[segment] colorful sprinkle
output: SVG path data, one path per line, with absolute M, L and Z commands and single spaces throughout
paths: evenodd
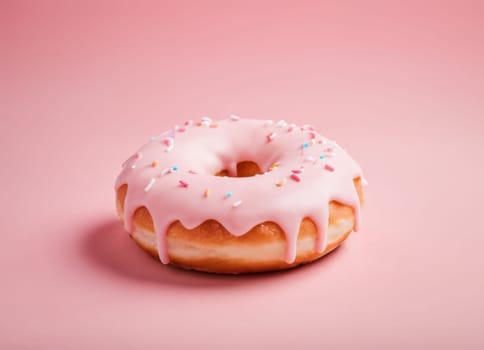
M 301 169 L 295 169 L 291 170 L 292 172 L 292 173 L 296 174 L 300 174 L 304 172 L 304 168 L 299 168 Z
M 230 198 L 232 196 L 232 192 L 227 192 L 225 195 L 226 198 Z
M 185 127 L 186 126 L 190 126 L 193 125 L 193 120 L 188 120 L 184 122 Z
M 305 142 L 306 143 L 303 143 L 302 147 L 304 148 L 308 148 L 309 147 L 309 143 Z
M 297 127 L 296 124 L 290 124 L 287 129 L 288 132 L 291 132 L 292 131 Z
M 278 168 L 280 164 L 277 162 L 274 163 L 270 166 L 268 170 L 271 171 L 272 171 Z
M 180 127 L 179 125 L 175 125 L 173 128 L 174 131 L 178 131 Z
M 176 131 L 180 132 L 184 132 L 187 130 L 185 128 L 181 127 Z
M 197 174 L 199 173 L 195 170 L 191 169 L 187 171 L 191 174 Z
M 272 132 L 266 136 L 268 142 L 270 142 L 276 137 L 276 133 L 274 132 Z
M 165 151 L 168 152 L 170 152 L 174 147 L 174 138 L 170 137 L 168 137 L 164 139 L 163 142 L 167 147 Z
M 211 123 L 209 127 L 212 128 L 218 128 L 218 124 L 214 123 L 212 123 L 212 125 Z
M 315 139 L 317 135 L 316 132 L 312 131 L 311 132 L 310 130 L 309 135 L 311 139 Z
M 173 165 L 171 169 L 174 171 L 177 171 L 179 169 L 177 165 L 174 165 L 174 167 Z
M 132 164 L 131 167 L 131 169 L 135 169 L 136 168 L 136 164 Z
M 145 192 L 148 192 L 151 188 L 155 182 L 155 178 L 152 178 L 145 188 L 144 189 Z
M 186 182 L 182 180 L 179 180 L 179 182 L 180 186 L 184 188 L 188 188 L 189 184 Z
M 230 115 L 230 119 L 233 121 L 237 121 L 240 120 L 240 117 L 235 115 Z
M 319 158 L 320 159 L 322 160 L 326 157 L 324 155 L 320 155 Z
M 266 127 L 273 125 L 273 121 L 272 120 L 268 120 L 264 122 L 263 126 Z
M 154 160 L 151 165 L 152 167 L 156 167 L 158 164 L 159 163 L 155 160 Z
M 301 179 L 296 173 L 292 173 L 294 174 L 291 174 L 290 178 L 295 181 L 298 182 L 302 181 L 301 180 Z
M 203 122 L 210 122 L 211 124 L 212 120 L 212 119 L 208 117 L 202 117 L 201 120 Z
M 240 200 L 238 200 L 232 204 L 232 207 L 236 208 L 240 206 L 242 203 L 242 201 Z
M 206 188 L 204 192 L 204 197 L 207 198 L 210 196 L 211 192 L 210 188 Z
M 281 187 L 285 184 L 286 180 L 287 179 L 283 179 L 279 180 L 276 184 L 276 186 Z
M 305 162 L 314 162 L 315 160 L 316 159 L 312 156 L 306 156 L 304 159 Z
M 329 171 L 332 172 L 334 171 L 334 167 L 330 166 L 329 164 L 325 164 L 324 167 L 324 169 Z

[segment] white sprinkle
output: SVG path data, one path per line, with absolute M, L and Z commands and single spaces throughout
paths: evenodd
M 287 125 L 287 124 L 284 120 L 280 120 L 276 123 L 276 127 L 286 127 Z
M 157 137 L 153 136 L 154 137 L 150 137 L 149 141 L 152 142 L 156 141 L 157 139 Z
M 240 117 L 235 115 L 230 115 L 230 119 L 233 121 L 237 121 L 240 120 Z
M 366 178 L 363 177 L 361 180 L 362 187 L 363 186 L 367 186 L 368 184 L 368 180 L 367 182 Z
M 272 120 L 268 120 L 264 122 L 263 126 L 266 127 L 273 125 L 273 121 Z
M 205 126 L 210 126 L 211 122 L 209 121 L 202 121 L 200 124 L 200 125 Z
M 232 207 L 236 208 L 240 206 L 242 203 L 242 201 L 240 200 L 238 200 L 232 204 Z
M 314 162 L 315 160 L 315 158 L 311 156 L 306 156 L 304 159 L 305 162 Z
M 201 120 L 203 122 L 207 122 L 211 123 L 212 121 L 212 119 L 208 117 L 202 117 Z
M 176 125 L 172 128 L 176 131 L 178 131 L 180 127 L 179 125 Z
M 166 175 L 172 172 L 172 168 L 170 167 L 171 168 L 166 168 L 161 171 L 160 176 L 161 177 Z
M 136 164 L 132 164 L 131 167 L 131 169 L 135 169 L 136 168 Z
M 144 189 L 145 192 L 148 192 L 151 188 L 155 182 L 155 178 L 152 178 L 145 188 Z

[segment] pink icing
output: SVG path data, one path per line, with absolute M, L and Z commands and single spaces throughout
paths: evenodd
M 281 121 L 277 122 L 238 118 L 232 115 L 229 119 L 214 122 L 208 118 L 202 118 L 200 123 L 186 122 L 183 129 L 176 127 L 156 137 L 152 138 L 123 164 L 123 169 L 116 181 L 116 189 L 125 184 L 128 188 L 125 204 L 125 224 L 128 232 L 133 232 L 133 215 L 136 209 L 143 206 L 148 209 L 153 219 L 160 260 L 164 263 L 169 263 L 166 234 L 169 225 L 178 220 L 188 229 L 194 228 L 210 218 L 218 221 L 235 236 L 241 236 L 258 224 L 268 221 L 276 222 L 285 231 L 287 246 L 285 260 L 289 264 L 295 260 L 297 238 L 301 221 L 306 216 L 314 221 L 318 229 L 315 251 L 320 252 L 326 249 L 329 208 L 329 202 L 334 200 L 352 207 L 355 215 L 354 231 L 358 230 L 360 206 L 353 179 L 363 176 L 360 167 L 340 146 L 315 132 L 313 127 L 306 125 L 301 127 Z M 228 170 L 230 176 L 236 176 L 236 163 L 249 160 L 256 162 L 265 173 L 251 177 L 219 177 L 213 175 L 223 169 Z

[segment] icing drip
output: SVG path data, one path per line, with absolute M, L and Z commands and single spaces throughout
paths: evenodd
M 242 236 L 256 225 L 270 221 L 277 223 L 285 233 L 287 246 L 284 259 L 288 263 L 295 262 L 297 241 L 301 222 L 306 216 L 316 224 L 318 233 L 315 246 L 316 252 L 322 252 L 326 249 L 329 209 L 329 203 L 333 200 L 352 207 L 355 219 L 354 230 L 358 230 L 360 209 L 358 195 L 353 182 L 355 178 L 363 178 L 361 170 L 355 161 L 338 145 L 321 136 L 309 124 L 301 127 L 281 121 L 276 122 L 246 119 L 232 116 L 225 120 L 215 122 L 206 116 L 198 122 L 189 121 L 153 138 L 123 163 L 123 168 L 116 181 L 116 189 L 127 183 L 128 187 L 124 209 L 126 231 L 133 232 L 133 214 L 140 207 L 146 207 L 153 218 L 160 260 L 164 263 L 169 263 L 167 248 L 167 230 L 172 223 L 178 220 L 188 229 L 193 229 L 209 219 L 216 220 L 235 236 Z M 237 178 L 237 164 L 243 161 L 254 161 L 264 174 L 243 178 Z M 213 175 L 225 169 L 231 177 L 218 177 Z

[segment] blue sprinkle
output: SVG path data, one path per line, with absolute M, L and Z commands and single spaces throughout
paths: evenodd
M 177 171 L 178 170 L 178 166 L 176 165 L 175 164 L 172 168 L 173 171 Z
M 303 148 L 308 148 L 309 146 L 309 144 L 308 143 L 304 143 L 303 146 Z
M 232 192 L 227 192 L 226 195 L 227 198 L 232 196 Z
M 325 156 L 324 155 L 320 155 L 319 157 L 321 160 L 325 158 Z

